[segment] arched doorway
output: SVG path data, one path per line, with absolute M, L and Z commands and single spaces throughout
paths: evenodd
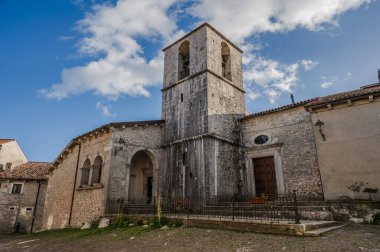
M 142 150 L 135 153 L 132 158 L 131 163 L 128 196 L 129 202 L 138 202 L 142 200 L 148 199 L 149 203 L 151 200 L 149 199 L 153 197 L 153 163 L 151 157 L 147 151 Z

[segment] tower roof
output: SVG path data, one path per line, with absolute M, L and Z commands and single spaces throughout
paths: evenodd
M 189 36 L 195 32 L 206 26 L 208 27 L 220 36 L 232 46 L 240 52 L 243 53 L 243 50 L 241 49 L 227 38 L 220 32 L 212 26 L 209 23 L 205 22 L 190 32 L 186 34 L 180 38 L 176 40 L 176 41 L 165 47 L 165 48 L 161 50 L 164 51 L 171 47 L 175 44 Z

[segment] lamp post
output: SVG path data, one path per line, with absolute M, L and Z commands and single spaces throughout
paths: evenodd
M 323 125 L 326 123 L 322 122 L 319 118 L 318 120 L 315 124 L 315 126 L 319 128 L 319 132 L 322 137 L 323 141 L 327 140 L 326 139 L 325 134 L 323 132 Z

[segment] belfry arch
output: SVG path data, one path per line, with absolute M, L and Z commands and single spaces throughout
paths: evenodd
M 222 67 L 222 76 L 227 79 L 231 81 L 232 81 L 231 70 L 231 58 L 229 46 L 224 42 L 222 42 L 221 45 L 221 49 Z
M 149 151 L 145 150 L 140 150 L 133 154 L 130 163 L 129 181 L 128 192 L 128 201 L 134 201 L 147 198 L 152 198 L 154 195 L 153 178 L 154 180 L 154 157 Z
M 180 80 L 189 76 L 190 74 L 190 44 L 188 41 L 184 41 L 180 46 L 179 48 L 178 57 L 178 80 Z

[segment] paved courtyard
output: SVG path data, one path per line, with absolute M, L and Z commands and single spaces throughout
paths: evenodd
M 92 229 L 83 231 L 77 230 L 66 230 L 45 232 L 29 235 L 0 235 L 0 251 L 124 251 L 237 251 L 242 252 L 257 251 L 365 251 L 380 252 L 380 226 L 350 224 L 343 228 L 329 233 L 321 237 L 299 237 L 261 234 L 255 233 L 224 230 L 178 227 L 165 230 L 155 229 L 144 229 L 140 226 L 116 229 Z

